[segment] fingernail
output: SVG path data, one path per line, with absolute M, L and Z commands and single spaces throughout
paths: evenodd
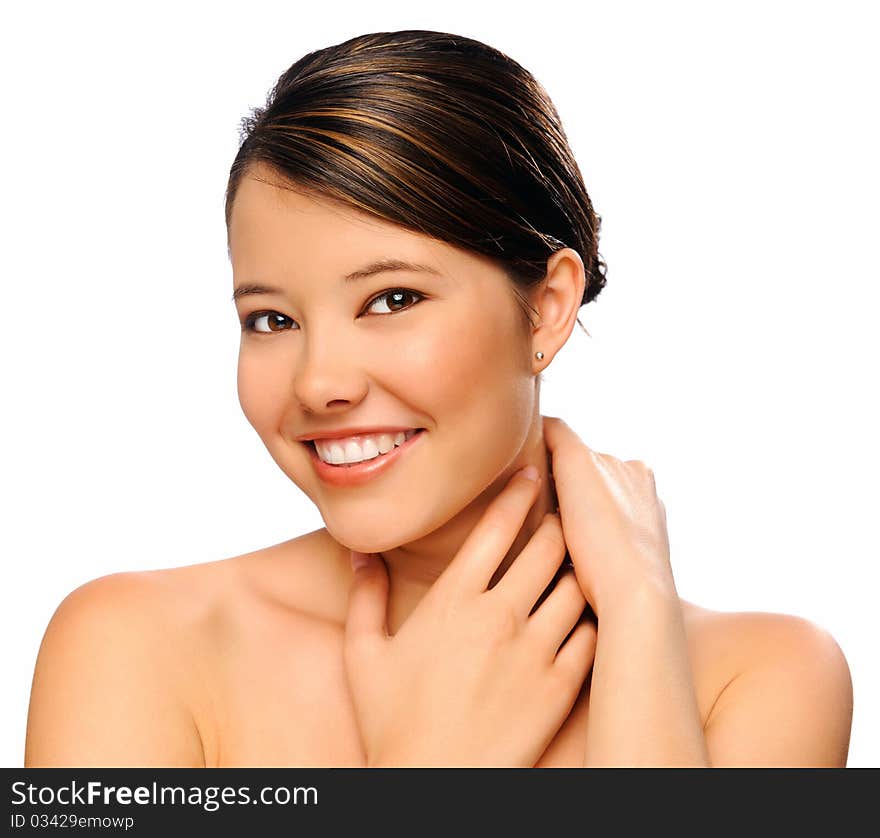
M 351 551 L 350 555 L 352 568 L 355 571 L 364 566 L 369 562 L 369 556 L 363 552 L 355 551 Z
M 521 470 L 521 474 L 528 479 L 534 481 L 538 480 L 539 473 L 537 468 L 534 465 L 530 465 Z

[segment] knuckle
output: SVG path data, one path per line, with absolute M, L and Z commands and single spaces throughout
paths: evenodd
M 493 606 L 490 619 L 490 631 L 494 639 L 501 641 L 509 640 L 517 633 L 519 621 L 517 611 L 512 601 L 500 590 L 492 590 L 492 596 Z
M 579 687 L 582 682 L 585 667 L 579 656 L 567 655 L 557 659 L 551 669 L 559 688 L 563 689 Z
M 574 678 L 579 684 L 587 673 L 594 658 L 596 639 L 596 633 L 591 624 L 587 622 L 581 622 L 573 631 L 563 648 L 570 647 L 570 653 L 557 658 L 554 668 L 558 668 L 562 677 L 567 678 Z
M 483 528 L 486 535 L 505 535 L 510 528 L 505 517 L 502 515 L 500 510 L 493 510 L 492 514 L 486 517 L 483 522 Z
M 544 544 L 549 549 L 564 550 L 566 546 L 560 517 L 557 513 L 547 513 L 544 517 L 543 521 L 533 535 L 532 539 Z
M 583 609 L 587 602 L 573 571 L 568 570 L 561 576 L 557 586 L 561 597 L 564 597 L 565 604 L 570 603 Z
M 498 495 L 490 506 L 482 521 L 482 525 L 488 532 L 506 534 L 515 526 L 522 516 L 522 508 L 524 504 L 532 505 L 536 484 L 526 480 L 514 481 L 517 491 L 511 495 Z

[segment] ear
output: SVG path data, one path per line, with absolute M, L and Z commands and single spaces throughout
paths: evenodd
M 540 316 L 539 323 L 532 331 L 532 359 L 537 368 L 543 370 L 569 338 L 581 305 L 585 287 L 585 271 L 582 259 L 575 249 L 567 247 L 557 251 L 548 259 L 546 276 L 532 292 L 531 301 Z M 537 361 L 533 355 L 538 351 L 543 352 L 543 360 Z

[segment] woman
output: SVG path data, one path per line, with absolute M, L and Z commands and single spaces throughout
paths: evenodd
M 563 422 L 539 414 L 540 374 L 569 338 L 580 306 L 595 299 L 605 284 L 596 217 L 554 106 L 534 77 L 505 55 L 469 38 L 419 30 L 364 35 L 304 56 L 280 77 L 266 105 L 244 121 L 243 141 L 229 176 L 226 213 L 235 302 L 242 325 L 238 383 L 241 407 L 278 465 L 318 506 L 326 527 L 268 548 L 219 562 L 98 578 L 69 594 L 50 621 L 37 661 L 28 721 L 25 766 L 323 766 L 846 765 L 853 695 L 847 663 L 832 636 L 805 620 L 782 614 L 712 612 L 676 596 L 663 509 L 647 466 L 593 451 Z

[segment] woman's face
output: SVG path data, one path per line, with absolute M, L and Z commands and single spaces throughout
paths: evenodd
M 318 506 L 329 533 L 342 545 L 377 553 L 421 538 L 449 521 L 505 472 L 522 449 L 538 411 L 530 342 L 508 278 L 487 259 L 372 217 L 341 204 L 276 187 L 253 177 L 244 177 L 237 192 L 230 220 L 229 243 L 236 292 L 258 285 L 264 289 L 236 296 L 239 319 L 252 324 L 242 332 L 238 368 L 238 394 L 244 413 L 283 472 Z M 419 441 L 387 470 L 361 485 L 341 487 L 324 482 L 315 471 L 308 447 L 299 439 L 346 426 L 390 426 L 426 429 Z M 381 260 L 398 260 L 424 266 L 434 271 L 390 270 L 351 280 L 344 277 Z

